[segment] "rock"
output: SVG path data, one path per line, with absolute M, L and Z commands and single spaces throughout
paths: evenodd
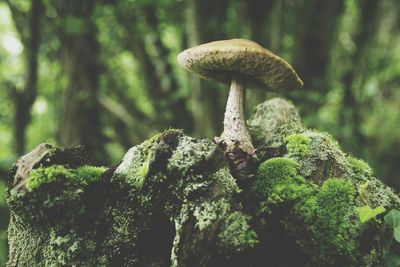
M 337 142 L 328 134 L 306 129 L 300 124 L 298 116 L 290 102 L 279 99 L 273 99 L 258 106 L 254 115 L 250 120 L 253 137 L 261 147 L 279 147 L 279 153 L 261 164 L 255 181 L 252 186 L 249 198 L 253 202 L 259 203 L 253 211 L 256 215 L 254 224 L 260 237 L 259 249 L 269 251 L 260 260 L 272 262 L 277 266 L 381 266 L 385 265 L 385 258 L 394 253 L 400 254 L 398 244 L 390 245 L 392 238 L 392 231 L 383 220 L 383 216 L 389 211 L 400 207 L 400 199 L 392 190 L 373 176 L 371 168 L 364 162 L 344 153 Z M 375 208 L 383 208 L 387 211 L 366 222 L 361 224 L 357 210 L 362 207 Z M 285 259 L 289 249 L 291 256 Z M 281 117 L 272 114 L 287 114 Z M 266 116 L 265 110 L 270 110 Z

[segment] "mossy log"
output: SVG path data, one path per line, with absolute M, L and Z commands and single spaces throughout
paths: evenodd
M 231 174 L 223 153 L 210 139 L 199 140 L 189 137 L 179 130 L 168 130 L 129 150 L 120 164 L 114 168 L 93 167 L 86 152 L 80 147 L 65 149 L 43 144 L 19 160 L 10 171 L 7 199 L 10 210 L 9 241 L 10 249 L 8 266 L 383 266 L 390 257 L 399 253 L 398 243 L 392 242 L 392 229 L 384 223 L 383 216 L 390 210 L 400 207 L 400 199 L 392 190 L 376 179 L 367 163 L 343 153 L 335 140 L 327 134 L 309 130 L 304 127 L 294 106 L 288 101 L 276 98 L 259 105 L 249 123 L 250 131 L 261 163 L 253 182 L 245 188 L 240 188 Z M 360 207 L 381 208 L 366 221 L 360 220 Z

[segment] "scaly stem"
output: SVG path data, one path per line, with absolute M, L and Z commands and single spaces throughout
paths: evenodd
M 231 85 L 229 95 L 227 102 L 224 120 L 224 139 L 228 146 L 233 145 L 237 140 L 239 143 L 239 147 L 243 150 L 249 154 L 251 154 L 254 152 L 254 148 L 252 144 L 250 135 L 248 131 L 244 114 L 245 90 L 245 82 L 236 77 L 233 77 Z

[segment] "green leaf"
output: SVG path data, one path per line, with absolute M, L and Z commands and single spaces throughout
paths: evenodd
M 400 211 L 396 209 L 392 209 L 386 216 L 385 214 L 384 220 L 392 229 L 396 229 L 400 224 Z
M 386 211 L 386 210 L 383 206 L 379 206 L 373 209 L 369 206 L 368 205 L 361 207 L 357 207 L 356 210 L 358 213 L 359 219 L 361 223 L 364 223 L 382 213 Z
M 388 267 L 396 267 L 400 266 L 400 256 L 396 254 L 390 253 L 386 255 L 385 256 L 385 266 Z
M 396 241 L 400 243 L 400 225 L 396 227 L 393 232 L 393 236 Z

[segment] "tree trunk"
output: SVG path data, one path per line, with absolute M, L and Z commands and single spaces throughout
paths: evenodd
M 341 112 L 340 121 L 340 125 L 347 125 L 349 128 L 348 134 L 344 133 L 344 139 L 351 139 L 352 142 L 345 143 L 349 150 L 362 152 L 362 146 L 365 145 L 366 138 L 362 131 L 361 127 L 363 122 L 363 110 L 359 99 L 362 98 L 362 93 L 366 80 L 366 76 L 368 73 L 368 61 L 372 54 L 370 53 L 371 48 L 374 44 L 374 38 L 376 35 L 379 24 L 378 22 L 380 6 L 379 1 L 363 0 L 360 3 L 360 16 L 357 30 L 353 38 L 356 49 L 349 57 L 350 66 L 343 72 L 341 78 L 344 86 L 343 109 L 346 112 Z
M 293 8 L 294 12 L 297 14 L 293 24 L 290 24 L 291 29 L 294 33 L 296 46 L 294 48 L 293 65 L 297 72 L 304 82 L 304 89 L 295 91 L 290 95 L 301 105 L 299 107 L 302 113 L 308 114 L 313 113 L 325 104 L 325 97 L 330 88 L 328 70 L 330 61 L 332 48 L 337 37 L 337 27 L 339 24 L 341 16 L 344 10 L 344 0 L 335 0 L 326 2 L 314 0 L 308 1 L 306 5 L 303 1 L 298 1 Z
M 189 74 L 189 84 L 192 95 L 192 108 L 194 116 L 194 126 L 195 132 L 202 136 L 209 136 L 218 135 L 222 132 L 224 108 L 227 97 L 229 88 L 225 86 L 224 90 L 218 83 L 201 80 L 199 78 Z M 223 25 L 226 19 L 229 1 L 201 1 L 189 0 L 186 4 L 186 31 L 187 45 L 190 47 L 198 45 L 203 43 L 227 38 L 227 34 L 223 29 Z
M 186 99 L 179 90 L 178 84 L 174 74 L 172 65 L 169 61 L 170 53 L 169 49 L 164 45 L 161 38 L 162 34 L 158 28 L 160 23 L 157 14 L 157 7 L 152 4 L 134 5 L 127 3 L 121 3 L 116 7 L 117 18 L 128 34 L 129 43 L 128 47 L 141 66 L 143 77 L 149 97 L 157 115 L 154 120 L 157 124 L 157 128 L 160 130 L 170 127 L 185 129 L 187 131 L 191 132 L 193 127 L 190 113 L 186 105 Z M 151 35 L 153 38 L 146 38 Z M 145 41 L 150 39 L 152 41 Z
M 100 107 L 97 99 L 98 89 L 98 81 L 101 69 L 99 59 L 99 44 L 96 36 L 97 32 L 97 27 L 91 18 L 96 2 L 95 0 L 83 1 L 76 0 L 72 1 L 58 1 L 55 3 L 56 9 L 60 17 L 59 37 L 61 45 L 62 66 L 68 81 L 68 83 L 63 94 L 63 105 L 60 117 L 60 124 L 58 134 L 58 142 L 62 145 L 72 145 L 81 144 L 86 146 L 97 162 L 107 163 L 106 153 L 104 149 L 105 139 L 99 111 Z
M 38 58 L 41 35 L 41 30 L 42 26 L 41 24 L 44 8 L 41 0 L 33 0 L 28 19 L 29 29 L 28 34 L 25 34 L 22 27 L 17 27 L 22 37 L 22 40 L 26 42 L 24 43 L 27 66 L 26 71 L 27 75 L 23 89 L 19 90 L 11 84 L 9 88 L 10 89 L 14 102 L 14 125 L 14 134 L 15 150 L 16 154 L 20 156 L 25 152 L 26 140 L 26 131 L 31 119 L 31 108 L 36 98 L 37 92 L 38 68 Z M 12 3 L 8 2 L 16 25 L 21 25 L 20 17 L 17 11 L 13 8 Z

